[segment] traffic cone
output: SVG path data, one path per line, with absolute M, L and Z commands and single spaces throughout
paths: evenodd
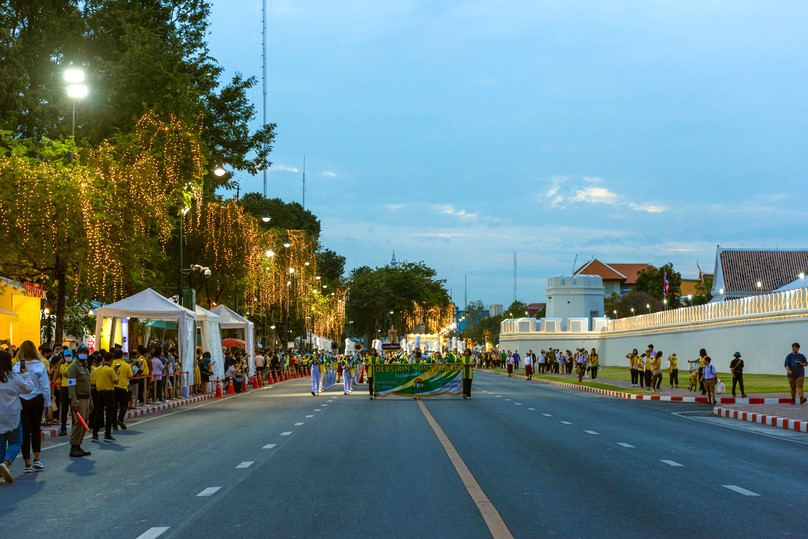
M 222 388 L 221 381 L 217 376 L 216 385 L 215 398 L 223 398 L 223 393 Z
M 248 391 L 249 387 L 247 383 L 247 377 L 244 377 L 242 383 L 242 392 L 244 392 Z
M 227 392 L 228 395 L 232 395 L 235 394 L 234 384 L 232 374 L 229 378 L 229 380 Z
M 271 383 L 277 384 L 279 380 L 278 378 L 278 374 L 277 370 L 273 370 L 272 377 L 273 377 L 273 381 Z

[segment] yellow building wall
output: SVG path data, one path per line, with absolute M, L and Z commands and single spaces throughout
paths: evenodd
M 110 318 L 104 318 L 102 325 L 102 329 L 99 343 L 95 343 L 95 349 L 111 350 L 110 339 L 111 326 L 113 320 Z M 114 342 L 118 343 L 122 343 L 123 341 L 121 334 L 121 325 L 120 320 L 116 320 Z
M 19 346 L 23 341 L 28 340 L 39 346 L 41 337 L 40 314 L 41 298 L 29 297 L 21 294 L 19 289 L 8 285 L 0 286 L 0 310 L 11 312 L 13 316 L 0 315 L 0 340 L 7 340 L 12 344 Z

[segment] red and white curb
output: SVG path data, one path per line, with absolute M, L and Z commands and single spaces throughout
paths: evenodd
M 727 418 L 753 422 L 785 429 L 804 433 L 808 432 L 808 421 L 791 419 L 770 415 L 731 409 L 716 407 L 712 410 L 714 415 Z M 790 403 L 790 399 L 779 399 L 784 401 Z

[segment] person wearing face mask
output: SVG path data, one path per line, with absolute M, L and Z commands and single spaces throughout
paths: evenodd
M 61 426 L 59 436 L 67 436 L 67 421 L 69 405 L 68 384 L 68 378 L 67 373 L 75 358 L 73 352 L 70 348 L 66 348 L 63 353 L 64 362 L 60 365 L 59 369 L 61 380 L 61 385 L 59 405 L 59 410 Z
M 67 386 L 70 405 L 73 414 L 72 431 L 70 439 L 71 444 L 70 457 L 81 457 L 88 456 L 92 453 L 82 450 L 81 445 L 87 430 L 76 415 L 80 415 L 86 422 L 92 409 L 90 386 L 90 374 L 88 366 L 88 351 L 86 346 L 80 345 L 77 350 L 77 360 L 71 364 L 67 371 Z

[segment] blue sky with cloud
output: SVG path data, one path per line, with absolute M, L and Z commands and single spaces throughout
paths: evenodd
M 509 305 L 513 298 L 513 251 L 518 255 L 517 294 L 521 301 L 543 301 L 546 277 L 571 272 L 576 255 L 579 264 L 593 256 L 608 262 L 672 263 L 684 276 L 696 275 L 696 262 L 711 272 L 717 243 L 728 247 L 805 248 L 808 120 L 808 3 L 797 0 L 776 2 L 733 0 L 668 1 L 480 0 L 460 1 L 268 0 L 268 119 L 279 124 L 267 195 L 301 202 L 303 158 L 306 154 L 307 205 L 323 222 L 322 244 L 347 257 L 348 267 L 384 265 L 395 251 L 399 260 L 422 261 L 436 269 L 462 307 L 464 275 L 468 274 L 468 298 Z M 214 0 L 209 50 L 228 71 L 259 77 L 251 96 L 261 115 L 261 0 Z M 262 178 L 236 174 L 243 192 L 263 190 Z

